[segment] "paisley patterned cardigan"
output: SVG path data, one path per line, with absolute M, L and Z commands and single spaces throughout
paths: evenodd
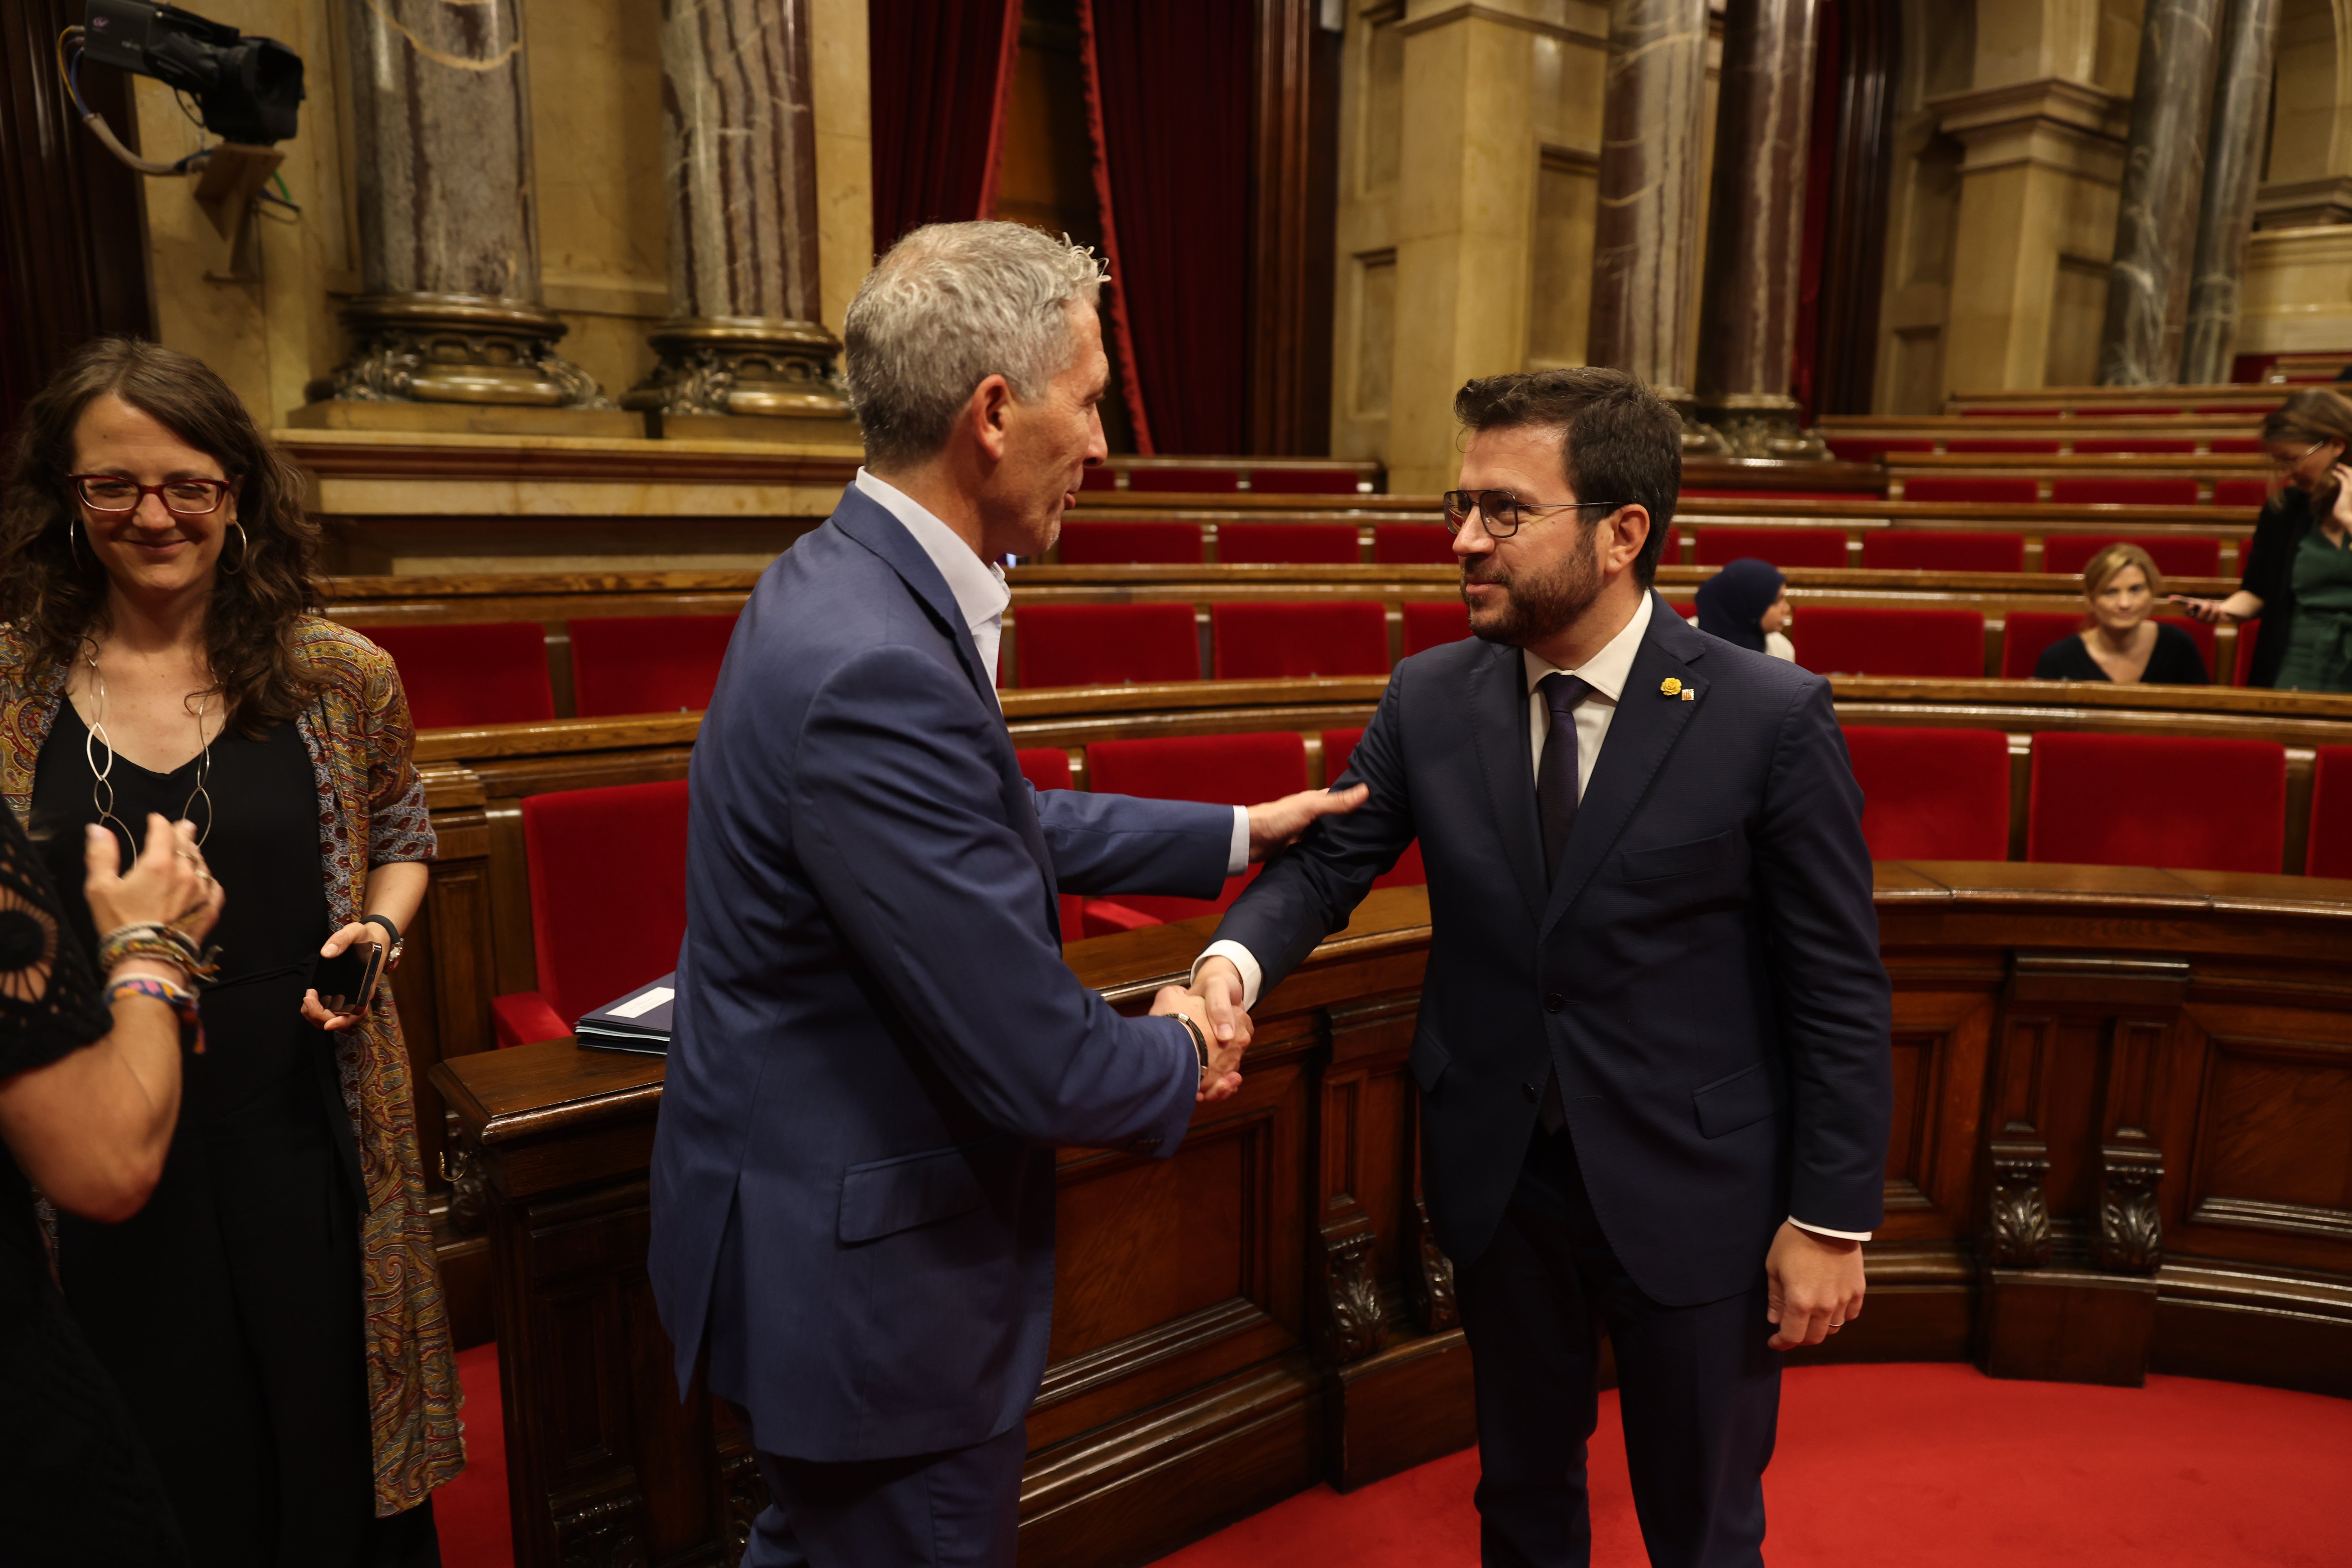
M 362 1223 L 362 1288 L 376 1512 L 383 1517 L 414 1507 L 464 1468 L 457 1381 L 429 1221 L 408 1062 L 388 984 L 378 990 L 364 1019 L 335 1037 L 344 1102 L 352 1121 L 366 1199 Z M 321 618 L 305 616 L 292 634 L 296 651 L 323 685 L 320 696 L 295 720 L 312 763 L 319 800 L 320 850 L 331 923 L 337 928 L 356 919 L 371 866 L 433 859 L 437 847 L 413 756 L 413 730 L 404 695 L 392 658 L 360 635 Z M 37 760 L 64 698 L 64 670 L 29 686 L 32 646 L 15 626 L 0 625 L 0 795 L 22 823 L 28 815 Z

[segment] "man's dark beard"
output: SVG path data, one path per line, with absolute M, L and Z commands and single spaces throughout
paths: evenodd
M 1552 637 L 1572 624 L 1597 598 L 1603 585 L 1597 550 L 1598 519 L 1581 527 L 1578 548 L 1548 572 L 1511 574 L 1501 567 L 1498 554 L 1464 567 L 1464 580 L 1503 586 L 1505 598 L 1502 608 L 1483 625 L 1474 610 L 1472 630 L 1480 640 L 1522 647 Z

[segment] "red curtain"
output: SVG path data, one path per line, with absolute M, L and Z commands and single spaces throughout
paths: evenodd
M 1004 116 L 1019 44 L 1021 0 L 869 0 L 869 46 L 874 194 L 874 242 L 877 254 L 908 231 L 927 222 L 971 220 L 992 215 Z
M 1079 0 L 1096 188 L 1112 273 L 1111 318 L 1136 443 L 1142 454 L 1238 454 L 1246 448 L 1248 235 L 1255 0 L 1188 0 L 1178 5 L 1139 0 Z

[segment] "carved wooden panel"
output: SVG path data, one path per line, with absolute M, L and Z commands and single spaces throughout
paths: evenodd
M 2170 1137 L 2189 1155 L 2178 1179 L 2167 1183 L 2167 1214 L 2179 1252 L 2246 1258 L 2331 1269 L 2352 1269 L 2352 1037 L 2340 1013 L 2282 1006 L 2200 1005 L 2186 1010 Z
M 1995 1007 L 1992 991 L 1959 992 L 1899 989 L 1895 993 L 1892 1055 L 1895 1098 L 1886 1173 L 1886 1219 L 1877 1236 L 1888 1242 L 1951 1238 L 1963 1233 L 1968 1222 L 1979 1127 L 1980 1097 L 1973 1092 L 1953 1093 L 1958 1085 L 1972 1089 L 1983 1080 Z

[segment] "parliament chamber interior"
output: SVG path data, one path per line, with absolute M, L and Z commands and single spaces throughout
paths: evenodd
M 877 257 L 924 222 L 1010 218 L 1105 256 L 1106 442 L 1047 551 L 1010 560 L 996 685 L 1022 773 L 1033 786 L 1245 806 L 1339 781 L 1401 663 L 1472 637 L 1444 503 L 1463 456 L 1452 400 L 1465 377 L 1591 364 L 1632 373 L 1682 416 L 1682 479 L 1654 588 L 1686 620 L 1732 562 L 1776 569 L 1794 663 L 1826 679 L 1856 781 L 1893 1017 L 1884 1222 L 1864 1245 L 1869 1310 L 1832 1342 L 1790 1352 L 1780 1452 L 1765 1476 L 1780 1561 L 2352 1563 L 2352 641 L 2337 683 L 2281 684 L 2257 615 L 2221 616 L 2297 479 L 2280 411 L 2352 420 L 2352 14 L 2324 0 L 202 0 L 194 13 L 301 56 L 299 125 L 265 146 L 212 129 L 168 64 L 100 58 L 96 0 L 20 0 L 0 28 L 0 412 L 12 426 L 58 365 L 93 336 L 129 333 L 204 359 L 299 473 L 325 551 L 323 613 L 396 664 L 437 852 L 394 989 L 470 1463 L 436 1498 L 442 1560 L 462 1565 L 735 1563 L 769 1495 L 741 1415 L 698 1383 L 681 1402 L 647 1276 L 648 1183 L 665 1059 L 577 1044 L 582 1017 L 677 971 L 688 921 L 688 767 L 740 613 L 772 563 L 824 524 L 863 460 L 841 374 L 845 311 Z M 1417 847 L 1258 1008 L 1240 1095 L 1200 1109 L 1176 1155 L 1061 1149 L 1050 1356 L 1027 1423 L 1018 1552 L 1024 1566 L 1476 1561 L 1475 1412 L 1454 1270 L 1430 1222 L 1412 1050 L 1433 917 Z M 1256 865 L 1212 897 L 1060 895 L 1067 966 L 1124 1014 L 1184 977 Z M 2096 644 L 2101 589 L 2133 564 L 2201 683 L 2045 672 Z M 1643 1558 L 1608 1414 L 1593 1458 L 1594 1562 Z M 2152 1481 L 2210 1461 L 2226 1485 Z

